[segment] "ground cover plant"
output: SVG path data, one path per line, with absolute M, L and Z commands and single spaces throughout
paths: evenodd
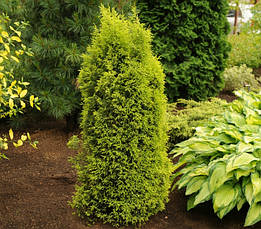
M 226 101 L 218 98 L 213 98 L 209 101 L 203 101 L 199 102 L 192 100 L 179 99 L 176 103 L 168 104 L 167 108 L 168 114 L 168 134 L 169 138 L 168 143 L 168 149 L 173 149 L 174 145 L 180 142 L 188 139 L 193 136 L 196 127 L 203 124 L 208 122 L 211 117 L 224 112 L 225 109 L 228 105 Z
M 232 103 L 227 111 L 222 115 L 214 117 L 211 123 L 197 128 L 195 136 L 186 141 L 179 143 L 173 151 L 174 157 L 181 156 L 177 164 L 175 169 L 185 165 L 175 176 L 181 175 L 181 179 L 176 182 L 175 186 L 181 188 L 186 187 L 186 195 L 190 195 L 187 204 L 188 210 L 201 203 L 212 200 L 214 211 L 221 219 L 236 206 L 239 211 L 246 202 L 250 206 L 245 221 L 245 226 L 249 226 L 254 224 L 261 220 L 261 206 L 260 202 L 261 190 L 260 185 L 261 179 L 260 175 L 261 171 L 261 158 L 260 154 L 261 146 L 261 140 L 260 136 L 261 130 L 261 120 L 260 116 L 261 108 L 261 94 L 249 93 L 243 91 L 239 91 L 235 94 L 240 98 Z
M 227 41 L 227 35 L 229 32 L 229 25 L 226 18 L 228 8 L 228 4 L 227 0 L 199 0 L 179 1 L 175 0 L 169 1 L 166 0 L 160 1 L 138 0 L 137 5 L 141 22 L 146 24 L 151 30 L 154 36 L 153 43 L 154 52 L 159 56 L 163 64 L 166 77 L 166 92 L 171 103 L 179 98 L 202 100 L 212 96 L 216 96 L 223 88 L 223 81 L 221 75 L 225 68 L 230 47 Z
M 76 191 L 71 204 L 78 214 L 90 221 L 101 220 L 115 225 L 142 224 L 151 216 L 164 209 L 168 196 L 170 185 L 171 164 L 166 152 L 166 98 L 164 94 L 164 76 L 162 68 L 156 57 L 151 52 L 151 34 L 139 22 L 135 15 L 128 19 L 112 10 L 102 7 L 101 28 L 95 30 L 92 40 L 92 44 L 87 49 L 79 79 L 79 83 L 84 102 L 82 116 L 82 134 L 83 148 L 73 162 L 78 174 L 79 185 L 75 187 Z

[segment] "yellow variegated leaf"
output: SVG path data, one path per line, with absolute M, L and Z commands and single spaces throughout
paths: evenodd
M 19 42 L 21 42 L 21 39 L 17 36 L 12 36 L 11 39 L 12 40 Z
M 10 49 L 9 45 L 5 44 L 4 45 L 4 46 L 7 52 L 10 53 Z
M 10 98 L 9 101 L 9 106 L 12 110 L 14 106 L 14 102 L 13 99 Z
M 18 146 L 22 146 L 23 144 L 23 142 L 20 138 L 17 143 Z
M 20 38 L 21 36 L 21 32 L 19 31 L 14 31 Z
M 9 136 L 11 140 L 12 140 L 14 136 L 13 133 L 12 129 L 10 129 L 9 132 Z
M 31 139 L 31 137 L 29 133 L 27 131 L 27 136 L 30 141 Z
M 3 71 L 4 70 L 4 66 L 0 66 L 0 71 Z
M 23 90 L 20 94 L 20 98 L 22 98 L 26 96 L 27 92 L 26 88 L 25 90 Z
M 14 85 L 18 82 L 16 80 L 12 81 L 11 86 L 11 87 L 16 86 Z
M 13 144 L 17 149 L 18 145 L 18 144 L 14 142 L 13 141 Z
M 10 57 L 18 63 L 20 62 L 18 58 L 14 56 L 10 55 L 12 56 Z
M 9 35 L 6 31 L 2 31 L 1 34 L 4 38 L 8 38 L 9 36 Z
M 17 31 L 11 26 L 8 27 L 13 31 Z
M 34 103 L 34 95 L 31 95 L 30 98 L 30 106 L 33 107 L 34 105 L 33 101 Z
M 20 103 L 23 110 L 26 106 L 26 105 L 21 99 Z
M 21 138 L 22 141 L 26 141 L 27 140 L 27 136 L 26 135 L 22 135 Z
M 0 43 L 4 43 L 2 37 L 0 35 Z

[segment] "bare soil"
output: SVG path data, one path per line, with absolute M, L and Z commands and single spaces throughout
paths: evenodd
M 66 144 L 69 138 L 74 133 L 69 133 L 65 131 L 65 122 L 57 122 L 50 121 L 46 123 L 37 123 L 37 127 L 28 129 L 33 139 L 39 140 L 38 150 L 26 145 L 19 148 L 10 147 L 6 154 L 10 160 L 0 160 L 0 229 L 71 229 L 112 229 L 112 226 L 99 223 L 91 226 L 77 216 L 72 214 L 74 212 L 68 204 L 74 191 L 74 186 L 76 182 L 76 174 L 68 161 L 68 157 L 74 156 L 75 152 L 67 148 Z M 170 196 L 170 200 L 166 207 L 165 211 L 159 213 L 151 218 L 146 224 L 141 226 L 142 229 L 231 229 L 242 229 L 248 206 L 239 212 L 235 210 L 230 213 L 221 220 L 213 213 L 211 203 L 205 203 L 188 212 L 186 210 L 186 198 L 183 190 L 175 190 Z M 252 229 L 261 229 L 261 223 L 257 223 Z M 7 131 L 2 128 L 2 132 Z M 127 227 L 132 229 L 135 227 Z

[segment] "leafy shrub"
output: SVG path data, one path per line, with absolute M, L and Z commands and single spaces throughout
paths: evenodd
M 249 226 L 261 220 L 261 188 L 260 184 L 261 180 L 261 134 L 261 118 L 260 114 L 261 102 L 261 94 L 249 93 L 240 90 L 236 94 L 240 99 L 233 102 L 223 116 L 215 117 L 209 124 L 197 128 L 195 136 L 186 141 L 179 143 L 173 151 L 175 157 L 180 156 L 178 163 L 175 166 L 176 169 L 185 164 L 185 165 L 175 176 L 182 175 L 176 184 L 179 188 L 186 187 L 186 195 L 190 195 L 187 205 L 188 210 L 201 203 L 212 199 L 214 211 L 221 219 L 236 206 L 239 211 L 246 202 L 250 207 L 247 214 L 245 222 L 245 226 Z
M 91 44 L 83 58 L 84 60 L 79 79 L 80 88 L 84 102 L 82 116 L 83 149 L 73 161 L 78 173 L 78 178 L 80 185 L 76 186 L 76 191 L 71 204 L 80 216 L 85 217 L 91 221 L 100 220 L 117 225 L 139 224 L 147 220 L 152 215 L 163 209 L 167 200 L 170 185 L 171 163 L 167 157 L 166 148 L 167 135 L 166 130 L 166 99 L 164 95 L 164 75 L 159 61 L 152 55 L 151 46 L 151 36 L 149 31 L 145 30 L 136 17 L 132 17 L 128 20 L 114 11 L 110 11 L 102 7 L 101 28 L 95 30 Z M 70 145 L 75 145 L 72 141 Z
M 252 69 L 247 67 L 244 63 L 243 65 L 239 66 L 235 66 L 230 68 L 225 69 L 223 76 L 224 77 L 225 85 L 224 90 L 227 91 L 232 91 L 241 89 L 249 85 L 250 89 L 252 90 L 256 90 L 259 88 L 260 88 L 259 82 L 255 79 L 255 75 L 253 74 L 252 73 Z
M 21 34 L 20 30 L 24 27 L 24 23 L 16 22 L 12 25 L 9 17 L 5 15 L 0 15 L 0 120 L 8 116 L 11 117 L 23 112 L 26 106 L 26 103 L 30 104 L 31 107 L 36 106 L 37 109 L 40 109 L 38 101 L 38 98 L 33 95 L 30 96 L 29 101 L 26 99 L 27 91 L 26 87 L 30 83 L 19 81 L 15 81 L 13 73 L 13 67 L 19 63 L 19 59 L 21 55 L 25 54 L 32 55 L 28 51 L 25 45 L 21 43 Z M 13 140 L 13 132 L 11 129 L 9 132 L 9 137 L 5 136 L 0 136 L 0 149 L 7 150 L 8 148 L 8 143 L 13 141 L 14 146 L 17 147 L 23 145 L 23 142 L 28 140 L 33 147 L 36 147 L 36 142 L 31 142 L 30 134 L 22 135 L 16 144 Z M 7 158 L 4 154 L 0 152 L 0 158 Z
M 251 68 L 257 68 L 261 66 L 261 36 L 257 34 L 247 33 L 242 33 L 238 35 L 230 35 L 229 38 L 229 42 L 231 43 L 232 47 L 230 54 L 229 52 L 228 64 L 230 67 L 243 65 L 244 64 Z
M 179 98 L 199 100 L 203 100 L 209 97 L 217 95 L 219 91 L 223 89 L 223 82 L 221 74 L 224 70 L 230 47 L 227 41 L 227 35 L 229 32 L 229 25 L 226 18 L 228 8 L 228 4 L 227 0 L 197 0 L 179 1 L 175 0 L 171 1 L 167 0 L 156 1 L 144 0 L 138 0 L 137 7 L 140 11 L 139 16 L 142 22 L 146 24 L 151 30 L 154 36 L 153 44 L 153 48 L 156 54 L 160 56 L 160 59 L 163 64 L 166 77 L 166 92 L 170 102 L 172 102 Z
M 225 101 L 214 97 L 211 101 L 207 101 L 197 102 L 192 100 L 188 100 L 180 99 L 175 103 L 168 105 L 168 132 L 169 136 L 168 147 L 170 149 L 174 147 L 174 145 L 189 138 L 193 136 L 196 127 L 203 124 L 208 122 L 211 117 L 223 113 L 227 104 Z M 182 107 L 180 110 L 180 105 Z

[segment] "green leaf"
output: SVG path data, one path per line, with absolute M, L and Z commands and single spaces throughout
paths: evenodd
M 249 115 L 246 119 L 247 124 L 254 125 L 261 125 L 261 120 L 260 116 L 256 114 L 255 115 L 251 114 L 253 115 Z
M 253 188 L 253 195 L 256 196 L 261 192 L 261 179 L 258 172 L 254 172 L 256 173 L 252 173 L 251 176 L 251 180 Z
M 254 171 L 252 170 L 247 170 L 237 169 L 235 172 L 236 179 L 238 180 L 243 176 L 249 176 L 250 173 Z
M 254 166 L 251 166 L 251 162 L 255 161 L 259 161 L 259 159 L 255 157 L 251 154 L 247 153 L 241 153 L 243 154 L 235 155 L 231 156 L 228 161 L 227 163 L 226 172 L 228 173 L 234 170 L 239 169 L 244 169 L 248 168 L 250 169 Z
M 188 146 L 193 150 L 196 151 L 202 151 L 200 152 L 205 151 L 213 151 L 213 149 L 211 145 L 207 142 L 202 142 L 198 141 L 200 142 L 196 142 Z
M 222 219 L 223 217 L 235 207 L 241 195 L 241 188 L 239 184 L 238 184 L 233 187 L 233 185 L 232 183 L 231 186 L 233 188 L 234 194 L 234 199 L 227 205 L 222 208 L 221 207 L 217 213 L 218 217 Z
M 223 184 L 213 195 L 213 207 L 215 212 L 216 212 L 227 206 L 233 201 L 235 200 L 236 194 L 235 190 L 234 189 L 233 185 L 229 184 Z
M 241 197 L 239 201 L 237 203 L 237 208 L 238 212 L 243 206 L 245 202 L 246 204 L 246 199 L 243 197 Z
M 229 124 L 230 123 L 237 125 L 235 126 L 241 127 L 241 126 L 246 124 L 246 122 L 244 116 L 238 113 L 234 112 L 227 112 L 229 111 L 225 112 L 224 117 L 225 115 L 225 118 Z
M 250 164 L 253 161 L 258 161 L 259 159 L 255 157 L 251 154 L 247 153 L 243 153 L 238 156 L 236 157 L 235 158 L 233 162 L 233 167 L 236 168 L 240 168 L 242 166 Z
M 239 131 L 235 130 L 224 130 L 224 133 L 238 141 L 241 141 L 242 139 L 242 135 Z
M 204 182 L 206 181 L 207 177 L 205 176 L 199 176 L 197 177 L 193 177 L 187 185 L 186 192 L 185 194 L 188 195 L 192 194 L 200 190 L 201 187 Z
M 247 144 L 243 142 L 239 142 L 237 145 L 237 149 L 238 153 L 251 152 L 253 151 L 253 145 L 251 144 Z
M 190 177 L 185 174 L 185 175 L 182 176 L 179 181 L 178 180 L 176 184 L 178 185 L 178 189 L 180 189 L 187 185 L 190 181 L 191 179 L 191 177 Z
M 226 169 L 226 164 L 221 162 L 217 163 L 211 168 L 209 182 L 209 189 L 212 194 L 216 189 L 217 189 L 227 180 Z
M 194 205 L 196 206 L 197 205 L 201 203 L 209 200 L 211 196 L 211 194 L 209 188 L 208 181 L 204 181 L 206 182 L 202 185 L 201 189 L 197 195 L 195 199 Z
M 195 207 L 194 202 L 195 202 L 195 198 L 196 194 L 192 195 L 191 195 L 188 200 L 187 203 L 187 211 L 188 211 L 193 208 Z
M 246 217 L 244 226 L 250 226 L 256 223 L 261 220 L 261 204 L 259 203 L 253 203 L 250 207 L 249 209 Z
M 244 194 L 248 203 L 251 205 L 252 204 L 253 196 L 253 187 L 251 182 L 250 182 L 245 185 Z

